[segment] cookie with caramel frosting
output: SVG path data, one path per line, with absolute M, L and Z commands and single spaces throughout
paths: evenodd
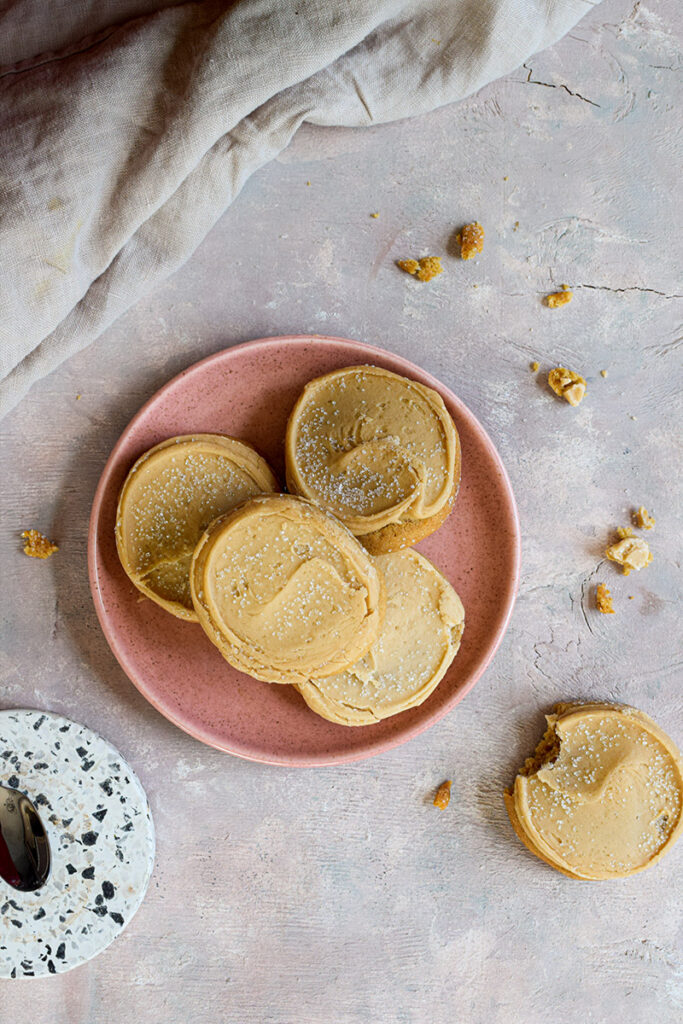
M 138 458 L 126 478 L 119 496 L 116 520 L 116 541 L 119 557 L 126 573 L 141 593 L 179 618 L 196 620 L 189 587 L 189 568 L 196 544 L 211 521 L 256 494 L 279 490 L 278 482 L 267 463 L 249 444 L 226 436 L 214 434 L 194 434 L 170 438 L 157 445 Z
M 432 693 L 447 671 L 459 649 L 464 628 L 464 610 L 460 599 L 448 581 L 430 561 L 416 551 L 410 549 L 375 557 L 375 563 L 383 575 L 386 591 L 386 614 L 378 638 L 365 656 L 350 668 L 339 674 L 299 684 L 298 689 L 309 707 L 322 717 L 338 724 L 348 726 L 370 725 L 423 703 Z
M 381 574 L 364 548 L 342 524 L 309 501 L 290 495 L 266 495 L 252 499 L 214 522 L 203 535 L 193 557 L 190 575 L 191 596 L 201 625 L 226 660 L 236 668 L 260 680 L 277 683 L 298 683 L 342 671 L 363 656 L 376 640 L 384 615 L 384 587 Z
M 531 852 L 562 873 L 576 879 L 601 880 L 629 876 L 653 865 L 672 847 L 683 829 L 683 767 L 680 756 L 671 739 L 644 713 L 625 705 L 597 704 L 559 704 L 547 719 L 548 729 L 534 755 L 528 759 L 505 796 L 505 804 L 516 833 Z
M 289 419 L 286 436 L 286 472 L 288 489 L 313 501 L 340 519 L 372 554 L 382 554 L 412 545 L 438 529 L 450 512 L 460 483 L 460 445 L 457 431 L 440 395 L 422 384 L 377 366 L 349 366 L 311 381 L 299 397 Z

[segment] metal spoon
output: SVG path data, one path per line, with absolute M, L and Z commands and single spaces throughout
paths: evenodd
M 50 872 L 51 862 L 49 841 L 40 817 L 34 805 L 28 797 L 17 790 L 0 784 L 0 877 L 11 886 L 20 891 L 28 892 L 38 890 L 46 881 Z

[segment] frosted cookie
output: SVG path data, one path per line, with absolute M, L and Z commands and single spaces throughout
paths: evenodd
M 197 620 L 189 589 L 189 567 L 196 544 L 208 524 L 215 518 L 258 493 L 278 491 L 278 482 L 264 459 L 248 444 L 223 435 L 197 434 L 171 438 L 154 447 L 140 457 L 129 472 L 120 493 L 116 521 L 116 544 L 123 568 L 137 588 L 147 597 L 179 618 Z
M 682 831 L 683 766 L 674 744 L 645 713 L 626 706 L 603 704 L 559 704 L 547 719 L 548 728 L 534 755 L 527 760 L 511 788 L 505 792 L 505 803 L 516 833 L 531 852 L 558 870 L 572 878 L 598 880 L 628 876 L 651 866 L 671 848 Z
M 384 577 L 386 592 L 386 615 L 379 636 L 367 654 L 350 669 L 326 678 L 299 684 L 298 688 L 309 707 L 322 717 L 341 725 L 352 726 L 369 725 L 420 704 L 431 694 L 446 672 L 459 648 L 464 627 L 464 609 L 458 596 L 446 579 L 425 557 L 411 549 L 375 557 L 375 563 Z
M 341 524 L 309 501 L 288 495 L 272 495 L 253 499 L 215 522 L 204 533 L 194 555 L 190 577 L 192 597 L 201 626 L 228 662 L 240 670 L 266 682 L 295 683 L 337 672 L 356 662 L 368 650 L 377 637 L 384 614 L 384 586 L 380 575 L 367 552 Z
M 286 432 L 286 467 L 288 490 L 306 497 L 332 512 L 358 537 L 372 554 L 381 554 L 414 544 L 437 529 L 450 513 L 460 480 L 460 446 L 457 431 L 441 397 L 431 388 L 376 366 L 357 366 L 340 369 L 308 383 L 291 413 Z

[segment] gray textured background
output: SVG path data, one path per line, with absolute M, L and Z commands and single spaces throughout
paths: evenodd
M 46 707 L 98 729 L 132 761 L 149 793 L 158 832 L 158 859 L 148 898 L 125 934 L 97 960 L 66 976 L 3 984 L 1 1019 L 42 1024 L 210 1024 L 367 1024 L 545 1024 L 550 1015 L 561 1024 L 674 1024 L 683 1016 L 679 888 L 682 848 L 648 873 L 621 882 L 593 884 L 567 880 L 531 857 L 512 835 L 500 794 L 542 731 L 543 715 L 558 698 L 595 697 L 633 702 L 683 742 L 676 603 L 680 557 L 678 420 L 681 366 L 676 350 L 681 313 L 680 250 L 675 198 L 680 186 L 678 3 L 606 0 L 559 45 L 462 104 L 393 126 L 353 131 L 304 128 L 277 162 L 258 173 L 188 266 L 35 390 L 0 427 L 1 704 Z M 125 679 L 100 633 L 88 590 L 85 550 L 89 505 L 109 450 L 134 411 L 172 375 L 201 356 L 249 337 L 292 332 L 330 333 L 380 344 L 422 364 L 463 397 L 493 436 L 513 480 L 523 525 L 523 579 L 513 622 L 491 669 L 461 705 L 429 733 L 377 759 L 336 769 L 286 770 L 251 765 L 207 749 L 166 723 Z M 657 516 L 652 567 L 627 579 L 600 560 L 609 531 L 642 501 Z M 422 286 L 394 268 L 396 257 L 448 253 L 453 230 L 474 217 L 486 226 L 486 248 L 476 263 L 445 258 L 446 273 Z M 535 358 L 544 370 L 563 362 L 588 377 L 588 395 L 576 411 L 553 397 L 527 367 Z M 61 551 L 45 564 L 20 553 L 18 531 L 35 525 L 60 541 Z M 600 618 L 592 607 L 592 585 L 599 579 L 611 585 L 618 614 Z M 552 312 L 540 297 L 564 281 L 576 291 L 572 305 Z M 429 805 L 433 789 L 445 776 L 454 778 L 452 806 L 443 815 Z

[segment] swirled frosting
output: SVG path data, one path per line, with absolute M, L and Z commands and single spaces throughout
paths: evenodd
M 445 578 L 428 559 L 411 549 L 375 557 L 375 562 L 384 577 L 386 592 L 386 615 L 380 634 L 368 653 L 356 664 L 342 673 L 301 684 L 298 689 L 311 709 L 328 720 L 347 726 L 369 725 L 420 704 L 432 693 L 445 674 L 459 649 L 464 627 L 464 610 L 459 597 Z
M 428 519 L 439 514 L 451 499 L 459 480 L 459 443 L 454 424 L 440 396 L 429 387 L 376 366 L 354 366 L 338 370 L 310 382 L 300 396 L 289 419 L 286 438 L 287 479 L 289 490 L 304 496 L 332 512 L 357 536 L 363 536 L 392 524 Z
M 548 719 L 548 731 L 534 757 L 530 758 L 506 795 L 506 804 L 515 829 L 531 851 L 567 875 L 585 879 L 606 879 L 634 874 L 658 860 L 681 833 L 683 784 L 681 758 L 672 742 L 647 715 L 633 708 L 617 705 L 591 704 L 583 705 L 559 705 Z
M 204 530 L 212 520 L 256 494 L 278 490 L 278 483 L 265 460 L 248 444 L 223 435 L 197 434 L 170 438 L 143 454 L 130 470 L 120 493 L 116 522 L 116 539 L 119 556 L 124 569 L 137 588 L 146 596 L 180 618 L 196 620 L 189 587 L 189 568 L 195 547 Z
M 204 534 L 195 553 L 190 576 L 193 602 L 200 622 L 210 639 L 233 666 L 267 682 L 294 683 L 339 672 L 361 658 L 376 639 L 384 614 L 384 588 L 380 574 L 367 553 L 342 524 L 308 501 L 285 494 L 255 498 L 212 524 Z

